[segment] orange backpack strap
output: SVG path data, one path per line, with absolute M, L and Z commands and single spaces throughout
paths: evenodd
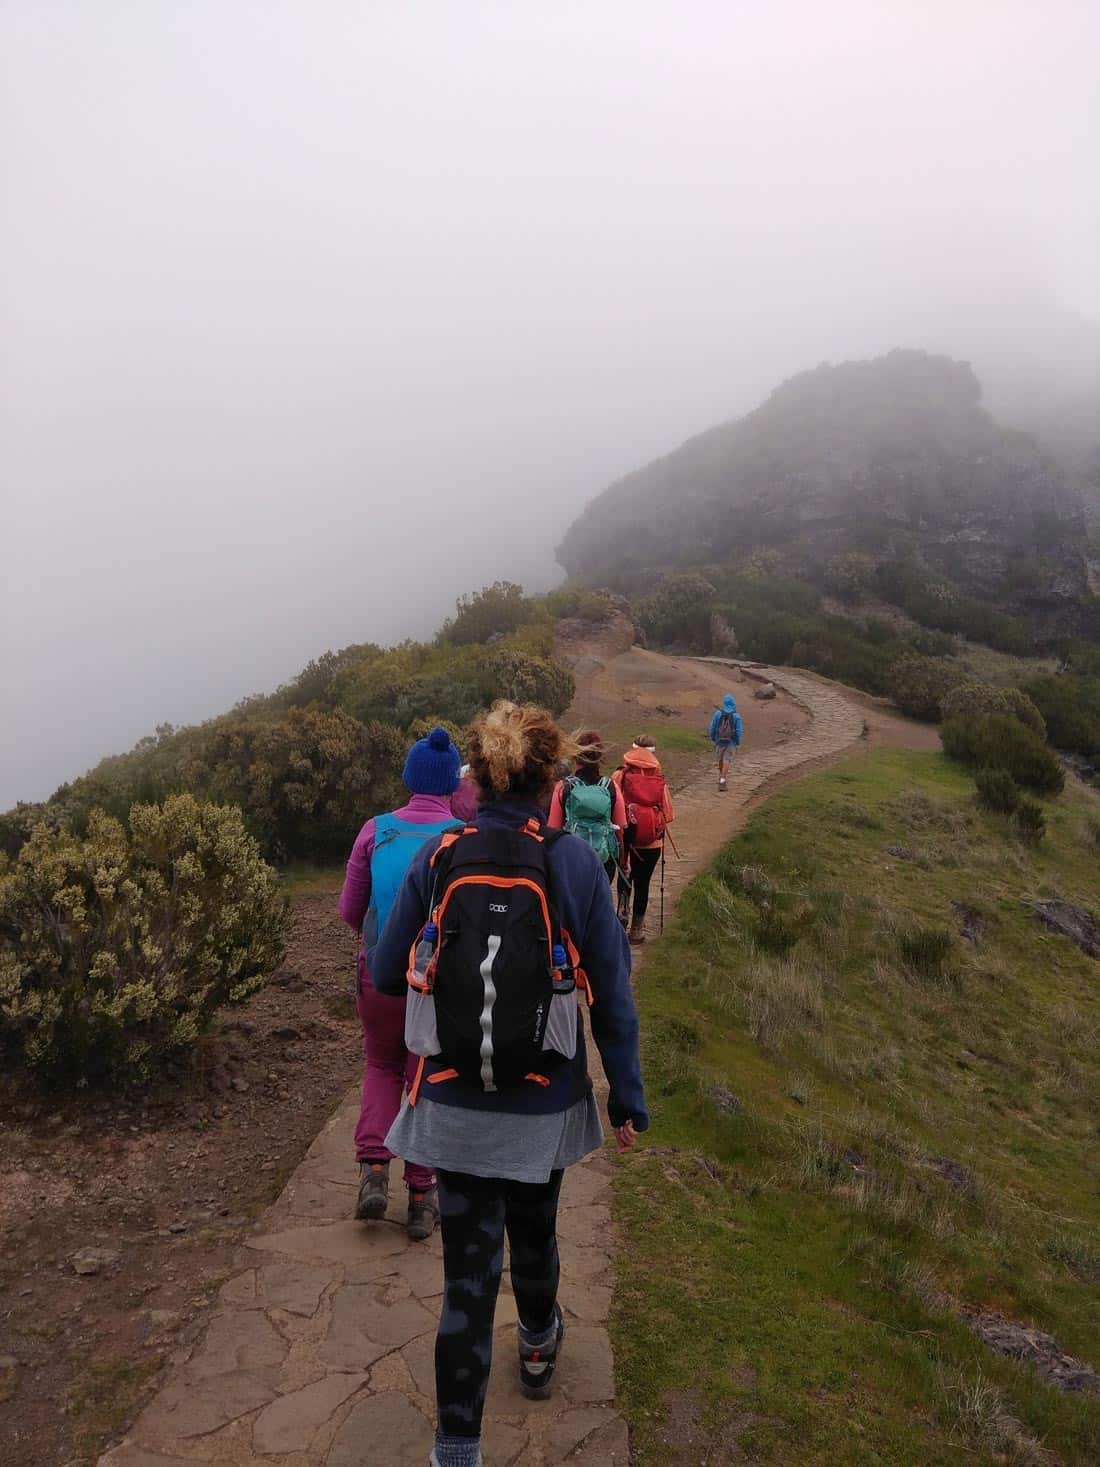
M 540 1074 L 531 1072 L 524 1076 L 526 1081 L 532 1082 L 544 1087 L 549 1087 L 551 1083 L 550 1079 Z
M 532 817 L 521 828 L 522 832 L 541 842 L 544 838 L 539 821 Z
M 578 990 L 582 990 L 584 994 L 586 1003 L 589 1008 L 593 1006 L 595 1001 L 587 975 L 581 966 L 579 952 L 570 935 L 566 930 L 562 928 L 562 938 L 565 945 Z
M 424 1057 L 420 1056 L 414 1079 L 409 1092 L 409 1105 L 416 1106 L 426 1061 Z
M 448 850 L 463 836 L 476 832 L 476 827 L 466 826 L 461 829 L 453 829 L 444 832 L 440 838 L 440 842 L 430 859 L 429 866 L 434 868 L 444 852 Z
M 427 1077 L 428 1083 L 433 1085 L 442 1083 L 457 1078 L 459 1073 L 457 1069 L 451 1068 L 441 1070 L 437 1071 Z

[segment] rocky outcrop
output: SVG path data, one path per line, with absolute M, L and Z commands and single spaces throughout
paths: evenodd
M 1089 592 L 1089 540 L 1083 505 L 1061 467 L 1027 435 L 1000 427 L 982 406 L 980 384 L 968 364 L 917 351 L 897 351 L 879 359 L 818 368 L 789 380 L 747 417 L 710 430 L 612 486 L 590 504 L 564 537 L 557 556 L 572 575 L 613 567 L 647 580 L 656 570 L 716 564 L 762 545 L 780 547 L 808 574 L 818 577 L 831 559 L 857 548 L 875 562 L 912 557 L 959 589 L 1036 618 L 1051 630 L 1068 630 Z

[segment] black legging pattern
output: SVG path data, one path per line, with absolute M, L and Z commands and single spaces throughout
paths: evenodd
M 437 1169 L 445 1283 L 444 1299 L 435 1352 L 438 1422 L 442 1436 L 479 1437 L 492 1356 L 493 1321 L 502 1268 L 505 1230 L 509 1240 L 511 1279 L 520 1321 L 534 1335 L 551 1327 L 560 1271 L 555 1223 L 563 1171 L 555 1170 L 546 1184 L 528 1184 Z
M 634 920 L 643 919 L 647 912 L 651 880 L 661 856 L 661 847 L 657 847 L 650 849 L 631 849 L 629 859 L 629 870 L 630 886 L 620 875 L 618 886 L 620 900 L 625 900 L 631 886 L 633 890 L 632 913 Z

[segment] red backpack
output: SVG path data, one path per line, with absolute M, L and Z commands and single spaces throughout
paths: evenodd
M 663 839 L 666 826 L 664 810 L 665 779 L 662 774 L 624 766 L 622 781 L 622 791 L 627 813 L 627 842 L 640 848 L 651 847 Z

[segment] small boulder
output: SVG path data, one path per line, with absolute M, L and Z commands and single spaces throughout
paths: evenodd
M 777 691 L 774 683 L 768 682 L 756 688 L 754 692 L 754 698 L 761 700 L 770 700 L 775 699 L 777 695 Z
M 1044 900 L 1026 903 L 1047 928 L 1069 938 L 1090 957 L 1100 957 L 1100 928 L 1090 912 L 1071 903 L 1059 900 Z
M 84 1248 L 73 1254 L 70 1260 L 75 1273 L 82 1276 L 94 1276 L 117 1263 L 122 1255 L 117 1250 L 106 1248 Z

